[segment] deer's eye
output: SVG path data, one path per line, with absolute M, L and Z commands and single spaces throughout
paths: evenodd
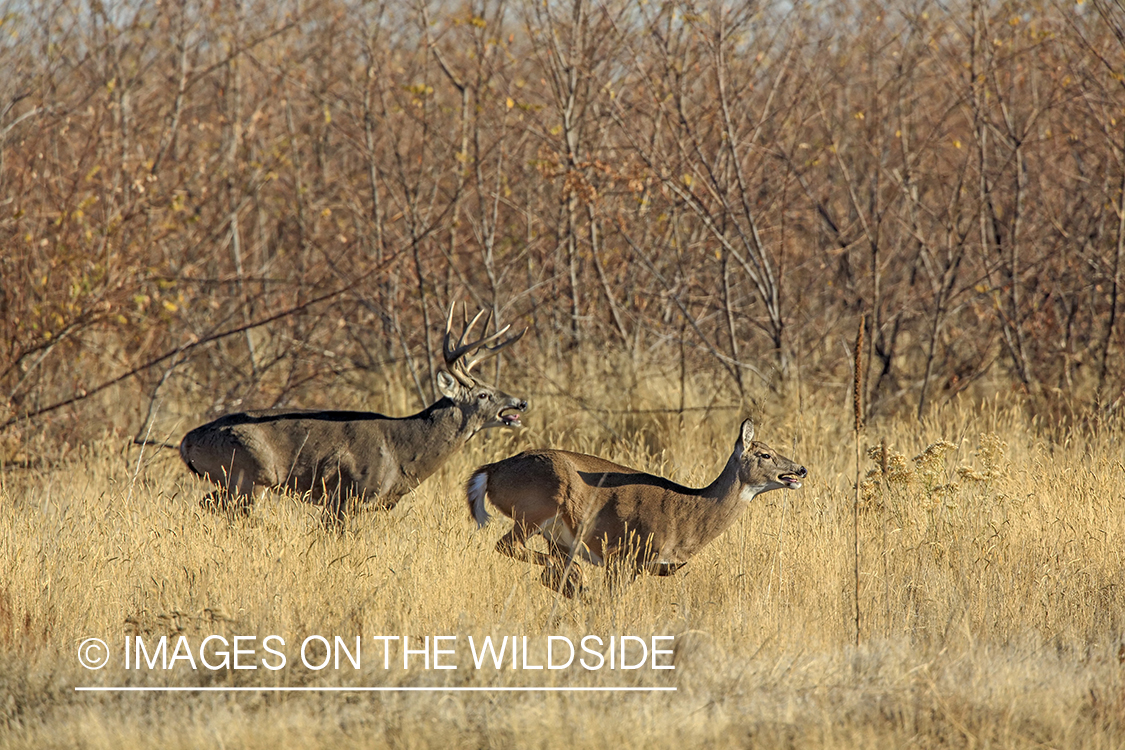
M 487 399 L 488 398 L 488 394 L 487 392 L 483 392 L 478 395 L 478 399 L 483 401 Z
M 773 457 L 770 454 L 766 453 L 759 453 L 758 456 L 761 459 L 765 460 L 769 460 Z

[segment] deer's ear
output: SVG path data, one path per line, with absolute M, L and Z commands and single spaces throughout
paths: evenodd
M 456 400 L 461 392 L 461 387 L 457 380 L 448 372 L 442 370 L 437 373 L 437 383 L 439 391 L 446 397 Z
M 753 440 L 755 432 L 754 425 L 751 419 L 746 419 L 741 426 L 741 438 L 744 449 L 748 448 L 751 444 Z

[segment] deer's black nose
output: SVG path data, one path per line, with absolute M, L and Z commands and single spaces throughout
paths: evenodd
M 800 466 L 796 472 L 797 476 L 803 478 L 807 476 L 807 470 L 804 466 Z
M 517 407 L 521 412 L 527 410 L 529 406 L 529 401 L 523 400 L 519 402 Z

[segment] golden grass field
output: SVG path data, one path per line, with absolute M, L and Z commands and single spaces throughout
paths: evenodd
M 0 474 L 0 729 L 1 747 L 612 747 L 1122 747 L 1125 743 L 1125 656 L 1123 579 L 1125 469 L 1118 434 L 1073 434 L 1047 443 L 1042 426 L 1005 399 L 944 407 L 923 424 L 908 420 L 871 425 L 862 441 L 889 449 L 863 461 L 863 472 L 886 465 L 888 476 L 868 478 L 860 511 L 860 646 L 854 646 L 852 524 L 855 453 L 848 410 L 774 407 L 757 414 L 759 439 L 808 466 L 811 478 L 801 490 L 760 495 L 734 526 L 673 578 L 642 578 L 613 600 L 600 573 L 587 570 L 592 592 L 586 601 L 560 600 L 538 582 L 538 569 L 497 555 L 491 547 L 511 522 L 501 518 L 477 532 L 467 513 L 461 485 L 474 466 L 536 445 L 592 452 L 697 486 L 713 479 L 729 454 L 742 413 L 732 410 L 670 414 L 575 412 L 572 403 L 541 396 L 516 435 L 494 431 L 476 439 L 396 510 L 358 514 L 341 533 L 325 528 L 318 510 L 293 498 L 266 494 L 246 519 L 230 519 L 199 508 L 205 485 L 191 477 L 171 450 L 140 452 L 112 435 L 50 470 L 8 470 Z M 674 671 L 474 669 L 463 639 L 515 634 L 542 645 L 548 635 L 588 635 L 674 636 Z M 209 635 L 283 636 L 289 658 L 283 670 L 125 669 L 120 659 L 126 635 L 186 635 L 193 645 Z M 589 693 L 498 692 L 76 693 L 75 686 L 665 686 L 675 693 Z M 384 669 L 378 635 L 457 635 L 456 670 Z M 297 664 L 293 646 L 310 634 L 363 638 L 363 666 L 313 671 Z M 81 668 L 78 644 L 90 636 L 109 642 L 112 661 L 98 672 Z

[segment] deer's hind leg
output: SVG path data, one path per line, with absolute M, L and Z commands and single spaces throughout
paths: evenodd
M 545 566 L 549 563 L 550 559 L 548 555 L 526 547 L 526 540 L 540 532 L 538 528 L 533 529 L 518 520 L 511 530 L 497 541 L 495 549 L 501 554 L 522 561 Z
M 582 571 L 573 561 L 569 561 L 566 552 L 548 538 L 547 542 L 552 554 L 547 554 L 528 548 L 526 543 L 528 539 L 540 533 L 540 529 L 532 527 L 517 521 L 511 530 L 497 541 L 496 551 L 511 558 L 543 566 L 544 570 L 540 578 L 542 584 L 553 590 L 559 591 L 569 598 L 582 590 Z
M 200 499 L 200 505 L 206 510 L 232 516 L 245 516 L 249 514 L 253 504 L 256 488 L 249 472 L 237 469 L 228 473 L 224 466 L 224 478 L 216 483 L 217 488 Z
M 224 488 L 220 488 L 204 495 L 200 500 L 200 506 L 210 512 L 227 515 L 234 517 L 243 517 L 249 515 L 253 502 L 253 495 L 243 495 L 231 492 Z
M 542 584 L 548 588 L 560 592 L 569 599 L 585 593 L 584 576 L 582 569 L 575 558 L 552 544 L 552 555 L 546 556 L 547 560 L 540 578 Z

